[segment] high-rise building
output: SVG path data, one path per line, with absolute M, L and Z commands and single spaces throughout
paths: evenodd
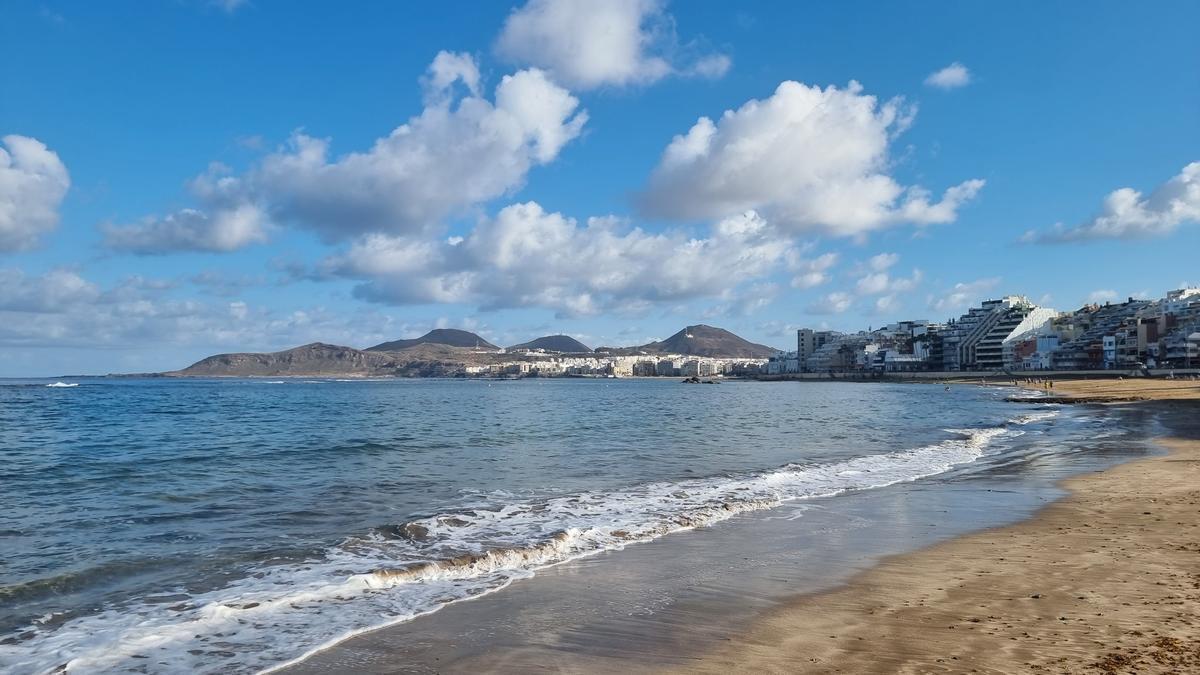
M 947 326 L 942 335 L 943 369 L 949 371 L 972 370 L 998 370 L 1013 365 L 1005 360 L 1005 344 L 1015 337 L 1042 329 L 1057 313 L 1053 310 L 1038 307 L 1023 296 L 1006 296 L 998 300 L 989 300 L 970 310 L 955 322 Z M 1008 354 L 1012 359 L 1011 346 Z
M 803 328 L 797 330 L 797 354 L 796 359 L 799 364 L 799 372 L 805 372 L 809 370 L 807 364 L 814 353 L 832 339 L 835 333 L 831 331 L 815 331 L 811 329 Z

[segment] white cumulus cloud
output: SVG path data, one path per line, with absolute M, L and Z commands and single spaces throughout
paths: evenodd
M 59 221 L 59 207 L 70 186 L 70 179 L 66 167 L 56 154 L 35 138 L 17 135 L 7 135 L 2 138 L 3 145 L 0 149 L 0 251 L 24 250 L 36 244 L 39 237 L 55 228 Z
M 439 104 L 457 82 L 461 82 L 472 97 L 481 97 L 480 83 L 481 78 L 477 63 L 469 54 L 441 51 L 435 57 L 422 80 L 427 104 Z
M 957 283 L 952 287 L 939 296 L 932 295 L 928 297 L 928 306 L 932 309 L 939 312 L 964 310 L 971 305 L 984 299 L 982 296 L 996 288 L 1002 280 L 998 277 L 990 277 L 968 282 Z
M 749 101 L 736 110 L 727 110 L 717 122 L 702 116 L 687 133 L 674 138 L 664 152 L 640 201 L 649 215 L 685 220 L 719 218 L 754 208 L 778 227 L 795 232 L 820 231 L 839 236 L 857 236 L 903 222 L 921 225 L 954 221 L 961 206 L 973 198 L 985 183 L 981 180 L 968 180 L 945 191 L 937 202 L 927 189 L 903 186 L 888 174 L 890 142 L 910 125 L 915 111 L 896 98 L 881 104 L 855 81 L 845 88 L 811 86 L 787 80 L 767 99 Z
M 898 311 L 902 305 L 897 295 L 891 294 L 878 297 L 875 301 L 873 308 L 873 312 L 877 314 L 883 314 Z
M 1191 162 L 1181 172 L 1156 189 L 1148 197 L 1133 188 L 1120 188 L 1110 193 L 1105 199 L 1099 214 L 1087 222 L 1074 227 L 1066 227 L 1059 223 L 1045 232 L 1027 231 L 1021 240 L 1028 243 L 1066 243 L 1105 239 L 1136 239 L 1168 235 L 1183 224 L 1200 223 L 1200 162 Z
M 143 255 L 157 255 L 178 252 L 227 252 L 267 241 L 272 226 L 265 207 L 244 193 L 240 179 L 230 175 L 228 167 L 214 162 L 206 172 L 189 182 L 189 191 L 205 206 L 204 210 L 187 208 L 162 216 L 148 216 L 130 224 L 105 223 L 100 226 L 105 246 L 113 250 Z
M 884 293 L 908 292 L 914 290 L 920 283 L 924 274 L 918 269 L 914 269 L 910 277 L 893 277 L 885 272 L 875 272 L 867 274 L 859 278 L 855 287 L 857 294 L 862 295 L 876 295 Z
M 514 62 L 531 65 L 551 72 L 556 80 L 576 89 L 585 90 L 607 85 L 621 86 L 653 83 L 673 73 L 713 78 L 721 77 L 728 71 L 732 60 L 725 54 L 682 55 L 675 36 L 672 18 L 665 11 L 665 2 L 661 0 L 532 0 L 510 14 L 496 43 L 497 54 Z
M 725 54 L 713 54 L 699 59 L 693 64 L 686 69 L 685 74 L 693 75 L 710 79 L 718 79 L 724 76 L 732 67 L 732 58 Z
M 861 275 L 858 279 L 855 286 L 855 293 L 860 296 L 877 295 L 888 293 L 894 296 L 886 301 L 895 305 L 896 301 L 895 294 L 909 292 L 915 290 L 923 279 L 922 271 L 914 268 L 909 277 L 895 277 L 888 271 L 899 262 L 900 256 L 895 253 L 880 253 L 857 265 L 857 272 Z
M 793 288 L 802 289 L 809 289 L 827 283 L 830 279 L 829 270 L 838 262 L 838 255 L 834 253 L 826 253 L 810 259 L 802 258 L 797 254 L 789 256 L 788 267 L 794 274 L 790 284 Z
M 464 237 L 441 241 L 369 234 L 323 264 L 325 273 L 363 280 L 355 294 L 369 300 L 393 304 L 470 303 L 486 309 L 509 307 L 545 307 L 567 316 L 643 309 L 655 303 L 684 301 L 704 297 L 730 298 L 740 284 L 760 279 L 775 270 L 788 253 L 789 242 L 778 240 L 761 217 L 751 211 L 717 222 L 705 238 L 691 238 L 679 233 L 648 233 L 617 218 L 591 218 L 584 224 L 559 213 L 547 212 L 535 201 L 507 206 L 493 218 L 485 220 Z
M 229 250 L 262 240 L 269 224 L 287 224 L 312 230 L 328 241 L 348 240 L 369 233 L 412 235 L 440 230 L 445 219 L 520 187 L 531 167 L 552 162 L 567 143 L 579 136 L 588 117 L 570 93 L 533 68 L 502 77 L 491 102 L 479 95 L 479 71 L 470 55 L 441 52 L 422 79 L 426 102 L 424 110 L 364 151 L 332 156 L 331 141 L 296 132 L 285 147 L 268 155 L 242 176 L 223 175 L 219 167 L 192 181 L 192 190 L 203 207 L 131 225 L 106 227 L 110 246 L 144 253 L 178 250 Z M 464 92 L 458 97 L 453 90 L 460 83 Z
M 53 313 L 74 305 L 94 302 L 101 293 L 97 286 L 81 277 L 77 272 L 66 269 L 52 270 L 39 277 L 30 277 L 19 269 L 0 269 L 0 312 Z
M 931 74 L 924 80 L 927 86 L 943 89 L 953 89 L 967 86 L 971 81 L 971 75 L 969 69 L 959 62 L 955 62 Z
M 148 217 L 136 223 L 123 225 L 106 224 L 101 226 L 105 245 L 110 249 L 145 255 L 151 255 L 183 251 L 206 252 L 228 252 L 256 243 L 267 241 L 267 218 L 258 206 L 246 203 L 229 208 L 220 208 L 208 213 L 193 209 L 183 209 L 160 218 Z
M 1104 289 L 1100 289 L 1092 292 L 1088 295 L 1087 300 L 1088 303 L 1101 303 L 1114 301 L 1118 299 L 1119 295 L 1115 290 Z
M 197 357 L 221 350 L 281 349 L 319 340 L 361 347 L 410 332 L 417 327 L 395 322 L 391 317 L 373 311 L 357 312 L 334 311 L 320 306 L 282 310 L 241 301 L 203 302 L 193 299 L 171 297 L 175 285 L 161 280 L 132 277 L 106 288 L 69 269 L 58 269 L 34 276 L 13 268 L 0 268 L 0 348 L 43 347 L 94 349 L 144 349 L 145 345 L 196 347 Z M 186 362 L 163 365 L 178 367 L 187 366 Z
M 564 145 L 579 135 L 588 115 L 577 111 L 579 101 L 536 69 L 505 76 L 495 90 L 495 103 L 471 95 L 460 100 L 456 106 L 444 98 L 364 151 L 330 159 L 328 141 L 297 133 L 288 150 L 268 156 L 257 171 L 247 178 L 253 192 L 270 203 L 277 218 L 313 229 L 330 241 L 370 232 L 404 234 L 429 229 L 448 216 L 519 187 L 532 166 L 552 162 Z M 450 84 L 435 72 L 434 80 Z
M 895 265 L 899 261 L 900 255 L 893 253 L 880 253 L 870 258 L 867 262 L 869 269 L 876 272 L 881 272 L 886 270 Z
M 843 313 L 850 309 L 854 300 L 854 296 L 848 292 L 835 291 L 824 296 L 808 306 L 807 312 L 811 314 L 838 314 Z
M 897 253 L 880 253 L 854 265 L 849 274 L 857 276 L 853 288 L 828 293 L 809 304 L 806 309 L 809 314 L 838 314 L 848 311 L 859 301 L 861 310 L 871 313 L 883 313 L 897 311 L 902 307 L 904 296 L 918 288 L 924 277 L 922 270 L 914 268 L 909 276 L 895 276 L 890 270 L 901 260 Z M 794 287 L 806 288 L 793 282 Z

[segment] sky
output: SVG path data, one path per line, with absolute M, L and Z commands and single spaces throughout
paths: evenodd
M 946 320 L 986 298 L 1018 293 L 1059 310 L 1200 284 L 1200 16 L 1199 3 L 750 2 L 627 0 L 406 3 L 327 3 L 274 0 L 149 0 L 99 3 L 11 0 L 0 6 L 0 377 L 147 372 L 180 368 L 215 352 L 276 350 L 316 341 L 362 347 L 443 327 L 469 329 L 502 346 L 562 332 L 593 346 L 641 344 L 699 322 L 724 327 L 759 343 L 794 349 L 796 327 L 856 330 L 904 319 Z

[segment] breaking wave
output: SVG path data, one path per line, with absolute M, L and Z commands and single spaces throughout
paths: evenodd
M 356 634 L 430 613 L 446 604 L 496 591 L 545 567 L 724 521 L 743 513 L 776 507 L 787 502 L 876 488 L 939 474 L 982 457 L 997 437 L 1021 435 L 1019 427 L 1052 417 L 1056 411 L 1043 411 L 1016 418 L 1001 427 L 948 431 L 954 437 L 929 446 L 823 464 L 793 464 L 765 472 L 651 483 L 620 491 L 590 492 L 539 499 L 518 499 L 505 493 L 455 511 L 378 528 L 346 540 L 299 564 L 293 560 L 263 563 L 221 589 L 181 596 L 178 601 L 106 608 L 99 613 L 61 620 L 50 617 L 0 641 L 0 665 L 9 672 L 141 670 L 187 673 L 267 671 L 286 665 Z

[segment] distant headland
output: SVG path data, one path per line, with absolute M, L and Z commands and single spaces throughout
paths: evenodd
M 567 335 L 549 335 L 503 349 L 472 332 L 453 329 L 435 329 L 418 338 L 389 341 L 363 349 L 315 342 L 276 353 L 229 353 L 210 356 L 180 370 L 160 374 L 169 377 L 373 377 L 588 376 L 669 376 L 754 375 L 778 349 L 753 343 L 725 329 L 700 324 L 685 327 L 667 339 L 631 347 L 589 347 Z

